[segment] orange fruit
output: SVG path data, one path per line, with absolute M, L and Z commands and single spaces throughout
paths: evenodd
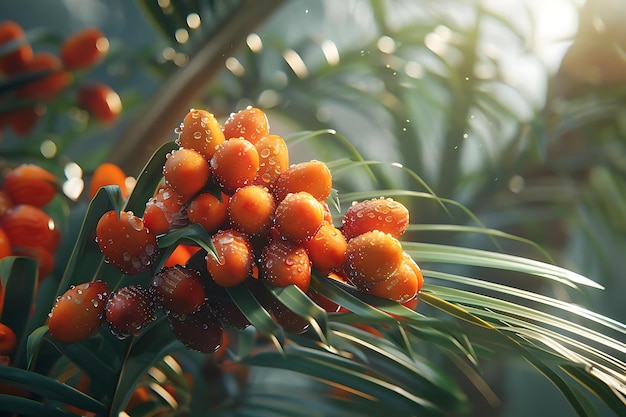
M 9 111 L 7 115 L 9 118 L 9 123 L 11 128 L 16 135 L 21 137 L 27 135 L 34 127 L 40 118 L 45 112 L 45 107 L 40 104 L 36 107 L 25 107 Z M 40 112 L 38 109 L 39 106 L 42 106 L 44 111 Z
M 298 192 L 288 194 L 278 205 L 275 211 L 274 219 L 274 223 L 279 233 L 283 238 L 292 240 L 296 242 L 303 242 L 313 237 L 321 227 L 324 220 L 324 211 L 320 202 L 307 192 Z
M 136 216 L 131 212 L 122 211 L 118 214 L 115 210 L 110 210 L 101 217 L 96 226 L 96 239 L 101 251 L 112 265 L 125 274 L 130 275 L 136 275 L 147 269 L 155 259 L 158 251 L 156 235 L 146 228 L 142 219 Z
M 4 230 L 13 246 L 41 247 L 52 253 L 56 251 L 60 238 L 60 234 L 52 218 L 46 213 L 39 208 L 26 204 L 22 204 L 12 207 L 0 220 L 0 227 Z
M 380 297 L 390 299 L 399 303 L 403 303 L 415 298 L 420 288 L 423 281 L 421 271 L 415 262 L 408 254 L 404 253 L 402 261 L 397 270 L 387 278 L 381 281 L 371 282 L 356 281 L 355 284 L 358 289 L 364 292 Z
M 117 92 L 107 85 L 102 83 L 92 83 L 79 86 L 76 100 L 78 105 L 94 117 L 100 122 L 105 123 L 112 123 L 119 117 L 123 109 L 122 101 Z
M 256 176 L 259 168 L 259 156 L 257 150 L 248 140 L 241 138 L 233 138 L 222 143 L 217 149 L 210 162 L 216 181 L 224 193 L 231 195 L 239 188 L 251 184 Z
M 175 315 L 185 315 L 197 310 L 205 301 L 204 287 L 199 273 L 193 269 L 184 266 L 176 265 L 176 266 L 164 268 L 153 276 L 151 282 L 151 290 L 157 303 L 166 311 Z
M 111 295 L 106 304 L 105 314 L 106 320 L 112 333 L 121 338 L 128 336 L 138 336 L 156 317 L 154 303 L 148 290 L 140 285 L 130 285 L 119 288 Z
M 71 35 L 62 42 L 60 53 L 61 59 L 65 68 L 72 70 L 89 68 L 99 62 L 109 50 L 109 41 L 99 29 L 92 27 L 81 30 Z
M 172 267 L 176 265 L 185 265 L 189 260 L 194 253 L 200 249 L 196 246 L 182 244 L 178 244 L 174 250 L 170 255 L 164 264 L 164 267 Z
M 22 70 L 27 62 L 32 59 L 33 53 L 31 45 L 27 41 L 25 37 L 23 28 L 17 23 L 13 21 L 4 21 L 0 23 L 0 46 L 19 39 L 23 42 L 14 50 L 1 57 L 0 58 L 0 72 L 7 74 L 14 74 Z
M 10 241 L 8 236 L 5 231 L 1 228 L 0 229 L 0 259 L 1 259 L 7 256 L 11 256 L 12 254 L 12 250 Z
M 128 189 L 126 186 L 126 175 L 122 169 L 113 163 L 102 163 L 94 171 L 91 178 L 89 186 L 89 198 L 92 199 L 100 188 L 109 185 L 115 185 L 119 186 L 123 198 L 128 197 Z
M 235 113 L 232 113 L 224 123 L 222 127 L 223 132 L 226 139 L 237 138 L 243 138 L 254 144 L 260 139 L 269 134 L 269 125 L 266 115 L 261 109 L 250 106 Z
M 175 337 L 187 348 L 207 354 L 215 352 L 222 345 L 223 330 L 219 321 L 211 312 L 208 305 L 205 304 L 197 311 L 186 316 L 183 320 L 169 315 L 167 316 L 169 325 Z
M 259 155 L 259 169 L 256 177 L 254 180 L 254 184 L 266 187 L 272 191 L 276 181 L 282 172 L 286 171 L 289 167 L 289 159 L 288 148 L 283 138 L 277 135 L 267 135 L 258 140 L 254 145 Z
M 0 189 L 0 217 L 4 216 L 9 209 L 14 205 L 7 193 L 4 190 Z
M 307 192 L 320 201 L 325 201 L 329 196 L 332 189 L 332 179 L 330 171 L 324 162 L 313 160 L 312 161 L 304 162 L 292 165 L 285 171 L 281 173 L 276 182 L 273 191 L 277 201 L 281 201 L 288 194 L 303 191 Z
M 237 230 L 250 236 L 259 235 L 264 233 L 268 230 L 272 223 L 272 219 L 275 209 L 275 203 L 273 197 L 266 188 L 254 185 L 240 188 L 231 196 L 228 205 L 228 216 L 232 227 Z
M 54 97 L 63 90 L 69 86 L 72 80 L 72 74 L 62 69 L 61 62 L 57 56 L 49 52 L 40 52 L 33 55 L 31 59 L 24 64 L 23 71 L 29 73 L 34 73 L 42 71 L 50 71 L 50 73 L 18 87 L 15 91 L 19 97 L 50 99 Z
M 168 153 L 163 170 L 163 174 L 166 182 L 176 193 L 180 195 L 185 202 L 204 188 L 208 181 L 211 175 L 211 170 L 208 162 L 200 153 L 191 149 L 181 148 Z
M 234 230 L 227 229 L 218 231 L 212 238 L 213 243 L 216 251 L 217 259 L 211 254 L 208 254 L 206 260 L 207 269 L 213 280 L 217 284 L 222 287 L 229 287 L 237 285 L 244 281 L 251 273 L 253 262 L 253 256 L 252 247 L 248 238 L 243 234 Z
M 54 197 L 57 191 L 55 176 L 40 166 L 32 164 L 21 164 L 8 172 L 2 184 L 2 188 L 14 205 L 23 204 L 27 204 L 38 207 L 42 207 L 48 204 Z
M 348 208 L 342 219 L 342 231 L 345 237 L 349 240 L 367 231 L 377 230 L 388 233 L 397 238 L 401 236 L 407 229 L 409 222 L 409 211 L 404 205 L 390 198 L 379 198 L 357 202 Z
M 86 339 L 99 329 L 103 321 L 105 309 L 109 295 L 108 284 L 103 281 L 94 281 L 70 287 L 64 294 L 57 298 L 56 302 L 49 315 L 48 323 L 50 335 L 60 342 L 71 343 L 78 342 Z
M 312 263 L 312 267 L 321 273 L 326 275 L 335 270 L 340 269 L 343 264 L 345 254 L 347 247 L 347 243 L 341 231 L 326 221 L 323 221 L 322 225 L 314 236 L 310 239 L 302 243 L 307 252 Z
M 187 214 L 190 223 L 200 224 L 207 232 L 212 233 L 218 230 L 220 226 L 224 225 L 227 219 L 227 209 L 229 201 L 229 196 L 221 192 L 221 201 L 217 197 L 210 193 L 201 193 L 192 199 L 187 208 Z
M 401 264 L 403 257 L 403 252 L 401 244 L 395 237 L 380 231 L 370 231 L 362 234 L 348 241 L 343 268 L 350 281 L 357 286 L 361 286 L 371 282 L 383 281 L 393 274 Z
M 144 224 L 152 233 L 159 234 L 163 234 L 169 230 L 185 226 L 188 222 L 187 216 L 185 212 L 183 202 L 180 196 L 174 191 L 170 185 L 165 184 L 160 186 L 154 196 L 146 204 L 143 216 Z
M 184 118 L 177 141 L 179 147 L 192 149 L 200 153 L 207 160 L 211 159 L 219 145 L 224 142 L 225 138 L 218 121 L 213 114 L 204 110 L 191 109 Z
M 17 344 L 17 338 L 15 334 L 11 328 L 4 324 L 0 322 L 0 355 L 9 355 L 14 352 Z
M 271 284 L 282 287 L 294 284 L 304 292 L 308 291 L 311 277 L 311 264 L 306 251 L 303 247 L 296 243 L 282 240 L 276 240 L 264 247 L 261 254 L 261 258 L 259 266 L 261 278 Z

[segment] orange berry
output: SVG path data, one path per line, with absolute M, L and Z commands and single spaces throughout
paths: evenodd
M 289 159 L 288 148 L 283 138 L 277 135 L 267 135 L 258 140 L 254 145 L 259 155 L 259 169 L 256 177 L 254 180 L 254 184 L 266 187 L 272 191 L 276 181 L 282 172 L 286 171 L 289 167 Z
M 332 189 L 332 179 L 330 171 L 324 162 L 313 160 L 312 161 L 304 162 L 292 165 L 285 171 L 281 173 L 276 182 L 273 191 L 277 201 L 281 201 L 287 194 L 296 192 L 305 191 L 312 195 L 319 201 L 325 201 L 329 196 Z
M 4 190 L 0 189 L 0 217 L 4 216 L 8 211 L 14 204 L 11 200 L 7 193 Z
M 182 244 L 178 244 L 174 250 L 170 255 L 164 264 L 164 267 L 172 267 L 178 265 L 185 265 L 196 251 L 200 248 L 196 246 Z
M 113 293 L 106 304 L 105 314 L 106 320 L 112 333 L 119 337 L 136 336 L 140 334 L 156 317 L 154 304 L 151 296 L 148 290 L 140 285 L 131 285 L 122 287 Z
M 127 275 L 136 275 L 147 269 L 154 260 L 158 252 L 156 234 L 152 233 L 145 227 L 142 219 L 129 212 L 122 211 L 118 214 L 115 210 L 110 210 L 101 217 L 96 227 L 96 239 L 101 251 L 112 265 Z
M 306 251 L 302 246 L 292 242 L 281 240 L 276 240 L 263 248 L 261 255 L 261 261 L 259 266 L 262 279 L 273 285 L 284 287 L 292 284 L 297 286 L 304 292 L 308 291 L 311 277 L 311 264 Z
M 259 235 L 267 231 L 271 225 L 273 216 L 275 209 L 275 203 L 273 197 L 266 188 L 254 185 L 243 187 L 238 189 L 231 197 L 228 204 L 228 214 L 232 227 L 241 232 L 250 236 Z
M 307 252 L 312 263 L 313 268 L 326 275 L 335 270 L 340 269 L 343 264 L 345 254 L 347 247 L 347 243 L 341 231 L 325 220 L 322 225 L 314 236 L 310 239 L 304 242 L 303 245 Z
M 12 250 L 10 241 L 8 236 L 5 231 L 1 228 L 0 229 L 0 259 L 1 259 L 7 256 L 11 256 L 12 254 Z
M 269 124 L 265 113 L 260 109 L 253 107 L 248 107 L 236 113 L 232 113 L 224 123 L 222 127 L 223 132 L 226 139 L 237 138 L 243 138 L 254 144 L 260 139 L 269 134 Z
M 0 72 L 7 74 L 14 74 L 22 70 L 27 62 L 31 60 L 33 55 L 32 47 L 27 41 L 25 37 L 23 28 L 15 22 L 11 21 L 4 21 L 0 23 L 0 46 L 16 40 L 21 39 L 22 41 L 21 45 L 16 49 L 8 53 L 0 58 Z
M 99 29 L 95 28 L 85 28 L 65 39 L 61 47 L 60 54 L 64 67 L 71 70 L 88 68 L 94 65 L 104 57 L 109 49 L 109 41 Z
M 190 223 L 200 224 L 208 233 L 213 233 L 227 221 L 227 209 L 229 201 L 229 196 L 221 192 L 221 201 L 217 197 L 210 193 L 201 193 L 193 198 L 187 208 L 187 214 Z
M 306 192 L 289 193 L 278 205 L 275 211 L 274 222 L 279 233 L 283 238 L 292 240 L 296 242 L 303 242 L 313 237 L 321 227 L 324 220 L 324 211 L 321 203 L 310 194 Z
M 184 315 L 189 314 L 197 310 L 205 301 L 204 287 L 199 273 L 193 269 L 184 266 L 176 265 L 176 266 L 164 268 L 153 276 L 151 282 L 151 291 L 153 292 L 156 302 L 166 311 L 176 315 Z
M 183 201 L 186 201 L 203 189 L 207 183 L 211 174 L 211 170 L 208 161 L 199 153 L 193 149 L 180 148 L 168 154 L 164 165 L 163 172 L 166 183 L 171 186 L 174 191 L 182 197 Z
M 397 238 L 401 236 L 407 229 L 409 222 L 409 211 L 404 205 L 390 198 L 375 199 L 367 200 L 355 203 L 347 210 L 342 220 L 342 231 L 345 237 L 349 240 L 367 231 L 377 230 L 388 233 Z
M 60 342 L 71 343 L 82 341 L 91 336 L 103 323 L 105 309 L 109 295 L 108 284 L 104 281 L 94 281 L 70 287 L 63 295 L 57 298 L 56 302 L 49 315 L 48 325 L 51 336 Z
M 423 282 L 421 271 L 415 262 L 408 254 L 404 253 L 402 261 L 397 270 L 386 279 L 381 281 L 371 282 L 355 281 L 356 287 L 360 290 L 379 297 L 386 298 L 401 303 L 407 302 L 415 297 L 421 287 L 421 282 Z
M 102 123 L 113 123 L 119 116 L 123 109 L 122 101 L 117 92 L 107 85 L 102 83 L 93 83 L 79 86 L 77 93 L 77 104 Z
M 29 107 L 21 108 L 9 111 L 7 114 L 11 128 L 16 135 L 22 137 L 28 134 L 34 127 L 40 118 L 45 112 L 45 105 L 40 105 L 37 107 Z M 40 106 L 44 111 L 42 112 L 39 110 Z
M 181 197 L 174 191 L 170 185 L 164 184 L 158 188 L 154 196 L 147 202 L 143 217 L 145 227 L 155 234 L 163 234 L 169 230 L 179 228 L 185 226 L 188 222 Z
M 207 354 L 215 352 L 222 345 L 223 329 L 219 321 L 210 310 L 209 306 L 205 304 L 197 311 L 188 315 L 182 320 L 171 315 L 167 316 L 169 325 L 175 337 L 187 348 Z
M 62 70 L 61 62 L 57 56 L 48 52 L 40 52 L 33 55 L 32 59 L 25 63 L 22 71 L 33 73 L 43 71 L 50 71 L 50 73 L 18 87 L 16 91 L 17 95 L 21 97 L 33 98 L 50 99 L 69 86 L 72 80 L 72 73 Z
M 219 146 L 211 159 L 210 164 L 218 184 L 224 193 L 231 195 L 239 188 L 251 184 L 256 176 L 259 168 L 259 156 L 257 150 L 248 140 L 241 138 L 234 138 L 224 142 Z
M 0 227 L 4 230 L 13 246 L 41 247 L 51 252 L 55 252 L 59 243 L 60 235 L 52 218 L 46 213 L 39 208 L 31 205 L 23 204 L 12 207 L 0 220 Z
M 225 141 L 224 135 L 218 122 L 214 115 L 208 111 L 191 109 L 184 118 L 177 141 L 178 145 L 183 148 L 187 148 L 195 150 L 204 156 L 205 160 L 210 160 L 214 154 L 218 146 Z
M 56 179 L 50 172 L 39 166 L 32 164 L 22 164 L 8 172 L 2 184 L 2 188 L 14 205 L 27 204 L 38 207 L 42 207 L 46 205 L 53 199 L 57 192 Z
M 243 234 L 234 230 L 228 229 L 219 231 L 211 238 L 216 251 L 217 259 L 211 254 L 208 254 L 206 261 L 207 269 L 214 282 L 220 286 L 225 287 L 229 287 L 237 285 L 244 281 L 251 273 L 253 262 L 253 256 L 252 247 L 248 238 Z
M 9 355 L 15 350 L 17 343 L 17 338 L 15 334 L 11 328 L 4 324 L 0 322 L 0 355 Z
M 399 268 L 403 258 L 403 251 L 400 242 L 394 237 L 380 231 L 370 231 L 362 234 L 350 240 L 346 251 L 343 268 L 349 279 L 356 285 L 361 285 L 365 283 L 385 280 Z
M 120 167 L 112 163 L 103 163 L 96 168 L 93 173 L 90 181 L 89 190 L 89 198 L 92 199 L 100 188 L 109 185 L 116 185 L 120 187 L 121 193 L 123 198 L 126 198 L 128 194 L 128 189 L 126 186 L 126 175 Z

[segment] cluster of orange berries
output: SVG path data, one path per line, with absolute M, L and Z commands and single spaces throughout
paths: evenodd
M 60 298 L 50 315 L 49 328 L 52 336 L 63 341 L 75 341 L 90 336 L 105 319 L 113 333 L 123 336 L 138 334 L 155 319 L 155 308 L 162 308 L 176 337 L 189 347 L 206 353 L 219 347 L 223 327 L 243 328 L 251 323 L 228 296 L 225 288 L 246 284 L 258 300 L 287 331 L 304 331 L 307 321 L 292 313 L 268 292 L 262 281 L 275 286 L 295 285 L 325 308 L 334 304 L 309 288 L 313 271 L 342 281 L 362 291 L 403 303 L 413 300 L 424 282 L 419 267 L 403 249 L 398 239 L 408 228 L 410 214 L 405 206 L 395 200 L 382 198 L 353 203 L 343 216 L 341 226 L 335 226 L 327 201 L 332 191 L 331 171 L 323 162 L 315 160 L 290 165 L 287 145 L 282 137 L 270 133 L 266 114 L 258 108 L 249 107 L 229 116 L 222 126 L 209 111 L 191 109 L 177 130 L 179 147 L 168 154 L 163 167 L 163 181 L 147 204 L 142 218 L 130 212 L 110 210 L 102 216 L 96 227 L 96 240 L 107 261 L 126 275 L 137 275 L 147 270 L 153 274 L 148 288 L 137 285 L 124 286 L 109 295 L 105 282 L 88 283 L 71 289 Z M 167 265 L 157 272 L 151 269 L 157 258 L 159 237 L 189 224 L 199 225 L 210 235 L 215 254 L 199 250 L 183 264 Z M 91 300 L 80 304 L 86 306 L 92 319 L 72 325 L 76 298 Z M 335 304 L 329 311 L 339 311 Z
M 8 96 L 2 97 L 4 102 L 8 99 L 14 102 L 23 100 L 26 105 L 0 113 L 0 128 L 9 127 L 19 136 L 26 135 L 35 125 L 45 111 L 45 103 L 51 100 L 69 87 L 73 79 L 74 72 L 91 68 L 105 56 L 109 48 L 109 41 L 98 28 L 86 28 L 70 36 L 63 41 L 58 55 L 47 51 L 35 52 L 25 36 L 24 30 L 17 22 L 3 20 L 0 24 L 0 47 L 7 47 L 7 52 L 0 56 L 0 78 L 15 77 L 16 82 L 15 87 Z M 108 86 L 101 83 L 79 85 L 76 98 L 77 103 L 100 121 L 107 122 L 114 121 L 121 111 L 121 101 L 117 93 Z M 28 80 L 28 76 L 33 76 L 32 80 Z M 38 73 L 46 73 L 39 77 Z
M 8 171 L 3 180 L 0 189 L 0 259 L 10 255 L 31 257 L 37 260 L 40 279 L 46 278 L 52 271 L 55 263 L 54 255 L 60 241 L 60 234 L 52 217 L 44 211 L 43 207 L 52 201 L 57 192 L 56 177 L 42 167 L 32 164 L 22 164 Z

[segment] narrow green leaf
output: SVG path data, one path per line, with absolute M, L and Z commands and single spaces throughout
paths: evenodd
M 280 332 L 280 328 L 272 318 L 265 308 L 260 304 L 246 285 L 240 285 L 226 288 L 229 295 L 244 315 L 257 330 L 266 335 L 275 335 Z
M 36 329 L 28 336 L 26 348 L 27 362 L 27 369 L 31 369 L 31 365 L 35 362 L 44 337 L 48 331 L 48 326 L 44 325 Z
M 1 322 L 11 328 L 15 334 L 19 344 L 24 343 L 26 338 L 24 333 L 27 325 L 31 307 L 34 299 L 37 286 L 38 274 L 37 263 L 35 259 L 24 257 L 9 256 L 0 259 L 0 278 L 2 282 L 4 304 L 0 318 Z
M 23 416 L 42 417 L 40 416 L 59 417 L 76 417 L 77 415 L 60 409 L 53 406 L 43 404 L 34 400 L 10 395 L 0 394 L 0 411 L 4 411 Z

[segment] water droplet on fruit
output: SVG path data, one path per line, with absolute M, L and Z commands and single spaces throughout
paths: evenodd
M 193 135 L 194 139 L 197 139 L 198 140 L 202 138 L 202 133 L 199 131 L 195 131 Z
M 262 150 L 259 156 L 263 158 L 268 158 L 270 155 L 271 151 L 267 148 L 266 148 Z

